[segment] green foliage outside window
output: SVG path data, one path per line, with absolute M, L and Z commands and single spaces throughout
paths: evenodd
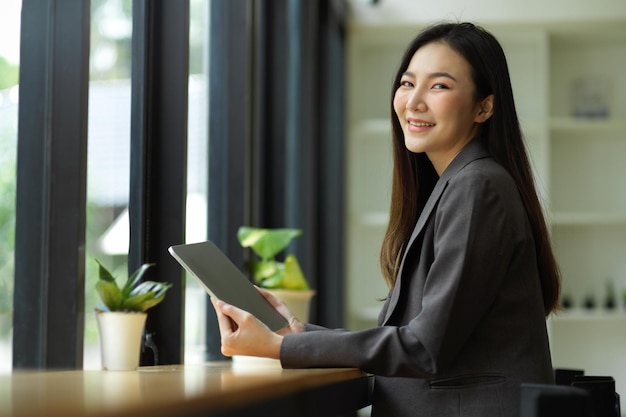
M 8 89 L 18 84 L 19 78 L 19 66 L 11 63 L 4 58 L 5 57 L 0 56 L 0 90 Z
M 12 326 L 13 295 L 15 216 L 16 139 L 17 133 L 17 112 L 1 111 L 0 116 L 0 339 L 7 336 Z M 0 74 L 4 73 L 1 69 Z

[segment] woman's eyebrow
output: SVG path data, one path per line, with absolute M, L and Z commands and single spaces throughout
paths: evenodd
M 450 73 L 446 72 L 434 72 L 429 75 L 429 78 L 436 78 L 443 77 L 448 78 L 454 81 L 457 81 L 455 77 L 453 77 Z
M 458 80 L 448 72 L 440 71 L 442 72 L 434 72 L 427 75 L 427 78 L 431 79 L 443 77 L 448 78 L 456 82 Z M 402 73 L 402 76 L 408 76 L 414 78 L 417 76 L 412 72 L 410 71 L 406 71 Z

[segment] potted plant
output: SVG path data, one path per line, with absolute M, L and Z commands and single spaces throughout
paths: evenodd
M 290 253 L 286 254 L 283 261 L 279 261 L 276 257 L 283 252 L 294 238 L 301 235 L 302 231 L 298 229 L 284 228 L 271 229 L 243 226 L 238 229 L 237 237 L 242 247 L 249 248 L 257 255 L 258 259 L 252 259 L 248 265 L 255 283 L 260 287 L 268 290 L 284 302 L 299 320 L 306 322 L 309 318 L 310 302 L 315 293 L 309 286 L 302 271 L 295 255 Z
M 100 336 L 102 364 L 104 370 L 134 370 L 138 367 L 143 330 L 147 316 L 146 310 L 158 304 L 164 299 L 166 292 L 172 284 L 152 281 L 140 281 L 145 273 L 153 264 L 146 263 L 129 276 L 124 285 L 120 288 L 111 272 L 96 260 L 99 266 L 99 278 L 96 284 L 96 290 L 103 304 L 103 308 L 96 308 L 96 319 Z

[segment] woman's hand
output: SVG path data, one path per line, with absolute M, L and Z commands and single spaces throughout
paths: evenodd
M 296 333 L 305 331 L 304 325 L 296 318 L 283 301 L 273 295 L 272 293 L 257 286 L 255 287 L 270 303 L 288 322 L 288 326 L 285 327 L 277 332 L 278 334 L 282 335 L 290 333 Z
M 221 335 L 221 352 L 226 356 L 240 355 L 264 357 L 279 359 L 282 340 L 284 334 L 293 333 L 304 331 L 304 326 L 295 317 L 282 301 L 275 297 L 267 291 L 257 288 L 262 295 L 286 318 L 289 325 L 275 333 L 251 314 L 234 306 L 213 298 L 211 300 L 216 312 Z

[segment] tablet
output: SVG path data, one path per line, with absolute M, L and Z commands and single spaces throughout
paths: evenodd
M 229 259 L 212 241 L 178 245 L 170 246 L 169 252 L 204 288 L 212 296 L 227 303 L 247 311 L 256 317 L 273 331 L 279 330 L 288 324 L 287 320 L 281 315 L 274 308 L 257 290 L 250 281 Z

